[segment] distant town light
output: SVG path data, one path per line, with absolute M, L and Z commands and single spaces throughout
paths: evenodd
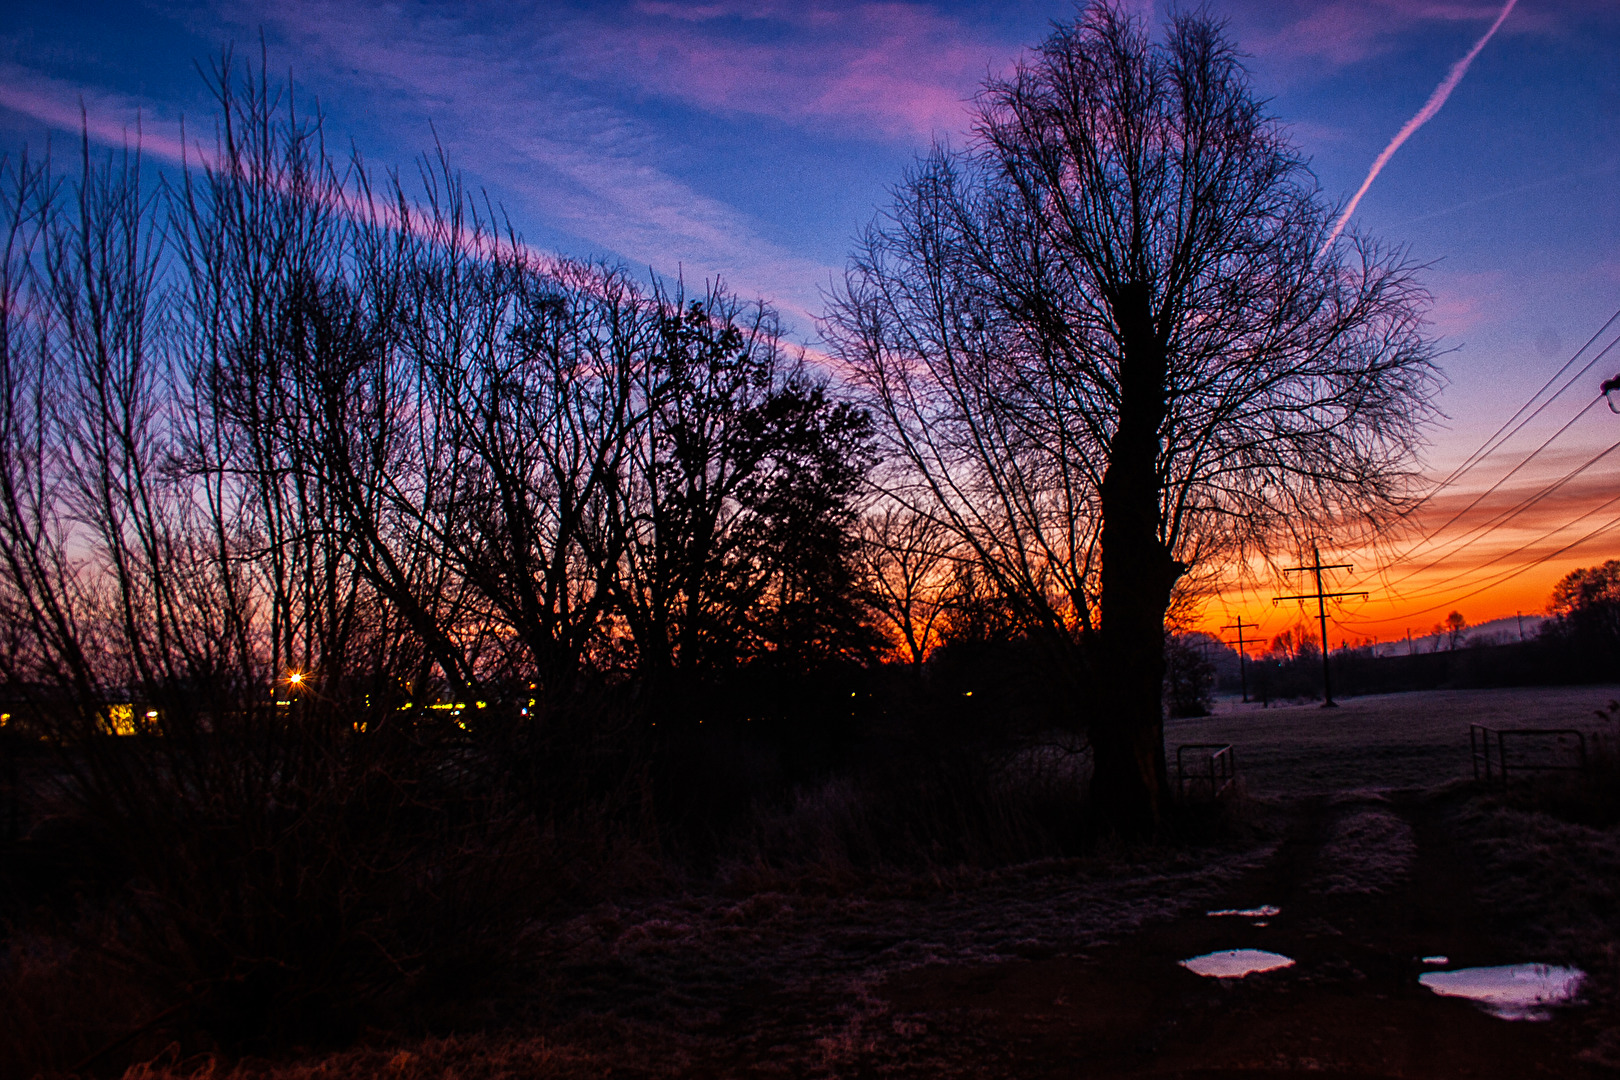
M 300 685 L 304 679 L 304 675 L 299 672 L 293 672 L 288 675 L 288 681 L 294 685 Z

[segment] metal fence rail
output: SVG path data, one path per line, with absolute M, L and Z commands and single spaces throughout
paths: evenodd
M 1586 734 L 1578 729 L 1494 729 L 1478 724 L 1470 724 L 1470 747 L 1475 781 L 1507 783 L 1510 773 L 1559 772 L 1575 772 L 1585 768 L 1587 761 Z
M 1190 789 L 1195 791 L 1201 786 L 1206 787 L 1209 799 L 1217 799 L 1235 783 L 1237 773 L 1234 750 L 1230 744 L 1199 743 L 1178 745 L 1176 753 L 1176 777 L 1178 798 L 1187 799 Z

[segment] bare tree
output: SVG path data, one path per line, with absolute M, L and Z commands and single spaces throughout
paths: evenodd
M 768 404 L 790 368 L 774 312 L 762 304 L 744 305 L 718 285 L 693 298 L 678 283 L 670 290 L 658 290 L 648 308 L 657 334 L 645 363 L 637 368 L 636 393 L 641 421 L 630 434 L 615 506 L 623 545 L 615 578 L 619 611 L 633 643 L 638 676 L 656 693 L 678 672 L 683 678 L 734 659 L 744 630 L 740 615 L 760 600 L 765 584 L 757 564 L 744 549 L 749 511 L 745 495 L 769 464 L 771 444 L 762 421 Z
M 1333 216 L 1299 154 L 1264 111 L 1220 25 L 1206 15 L 1177 15 L 1160 41 L 1118 5 L 1103 2 L 1055 32 L 1011 78 L 990 83 L 980 101 L 971 153 L 937 152 L 906 180 L 892 209 L 868 230 L 828 315 L 827 335 L 866 387 L 911 480 L 985 565 L 1104 692 L 1087 721 L 1096 761 L 1093 802 L 1115 827 L 1152 829 L 1165 796 L 1162 712 L 1164 614 L 1189 570 L 1236 565 L 1319 530 L 1376 526 L 1400 506 L 1436 375 L 1420 322 L 1425 296 L 1402 257 L 1358 236 L 1323 251 Z
M 1467 637 L 1469 628 L 1465 617 L 1458 610 L 1449 613 L 1444 623 L 1440 625 L 1440 632 L 1444 635 L 1447 651 L 1454 651 L 1462 645 Z
M 377 422 L 412 411 L 368 381 L 395 352 L 389 293 L 365 278 L 358 221 L 339 173 L 320 147 L 318 119 L 305 123 L 262 81 L 234 74 L 227 63 L 216 72 L 221 128 L 209 163 L 153 197 L 135 149 L 97 159 L 84 141 L 79 172 L 60 179 L 26 160 L 2 167 L 0 300 L 0 685 L 55 759 L 61 806 L 88 816 L 138 884 L 138 898 L 118 906 L 123 957 L 160 996 L 230 1039 L 279 1023 L 319 1030 L 351 1003 L 386 998 L 445 955 L 433 940 L 450 924 L 490 930 L 482 897 L 508 907 L 490 872 L 533 864 L 533 822 L 489 776 L 501 774 L 445 717 L 399 711 L 401 680 L 422 668 L 425 638 L 375 585 L 345 492 L 378 490 L 406 464 Z M 444 939 L 454 952 L 471 941 L 457 930 Z M 455 626 L 441 602 L 431 614 Z
M 664 697 L 672 679 L 685 683 L 767 656 L 784 663 L 815 662 L 865 638 L 853 593 L 853 500 L 869 463 L 870 420 L 864 411 L 834 400 L 785 346 L 776 313 L 763 302 L 745 304 L 717 283 L 695 298 L 678 283 L 655 286 L 649 306 L 657 341 L 637 369 L 637 424 L 630 432 L 615 512 L 623 545 L 616 577 L 617 611 L 633 643 L 637 676 L 651 697 Z
M 913 665 L 921 664 L 940 639 L 952 584 L 957 539 L 942 522 L 892 502 L 867 516 L 861 523 L 860 559 L 873 602 Z

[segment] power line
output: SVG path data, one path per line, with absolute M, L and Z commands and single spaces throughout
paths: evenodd
M 1417 590 L 1410 596 L 1402 596 L 1401 599 L 1418 599 L 1445 591 L 1453 582 L 1460 581 L 1486 567 L 1529 550 L 1568 529 L 1579 522 L 1620 502 L 1619 494 L 1602 503 L 1589 509 L 1576 517 L 1509 551 L 1498 555 L 1488 561 L 1434 585 Z
M 1567 388 L 1568 383 L 1503 438 L 1503 433 L 1555 382 L 1620 318 L 1620 308 L 1615 313 L 1534 394 L 1477 449 L 1423 498 L 1412 512 L 1468 471 L 1524 426 Z M 1615 346 L 1612 342 L 1588 364 L 1588 368 Z M 1584 368 L 1575 378 L 1585 372 Z
M 1393 562 L 1397 564 L 1408 559 L 1425 545 L 1433 544 L 1439 535 L 1533 460 L 1586 414 L 1603 397 L 1599 396 L 1589 403 L 1491 486 L 1439 527 L 1430 531 Z M 1509 433 L 1508 438 L 1512 437 L 1580 379 L 1620 341 L 1618 336 L 1540 407 Z M 1438 488 L 1426 495 L 1419 505 L 1423 505 L 1437 493 Z M 1408 517 L 1417 511 L 1415 507 L 1404 515 Z M 1505 438 L 1491 452 L 1505 444 Z M 1482 456 L 1473 463 L 1485 460 Z
M 1508 510 L 1500 513 L 1485 524 L 1504 524 L 1561 487 L 1570 480 L 1620 448 L 1619 440 L 1560 478 Z M 1616 500 L 1612 499 L 1550 530 L 1531 543 L 1494 558 L 1481 565 L 1488 565 L 1517 553 L 1558 533 L 1612 504 Z M 1445 556 L 1390 582 L 1386 581 L 1385 586 L 1395 592 L 1402 599 L 1411 598 L 1394 589 L 1395 585 L 1454 557 L 1476 541 L 1470 540 L 1455 548 Z M 1474 567 L 1417 590 L 1417 595 L 1434 592 L 1477 571 L 1480 567 Z
M 1497 576 L 1490 581 L 1470 591 L 1437 604 L 1414 611 L 1403 613 L 1403 617 L 1422 614 L 1455 604 L 1484 592 L 1567 552 L 1606 531 L 1620 524 L 1620 515 L 1574 541 L 1556 550 Z M 1534 540 L 1498 557 L 1496 561 L 1520 553 L 1553 536 L 1586 517 L 1620 503 L 1620 494 L 1606 502 Z
M 1423 614 L 1463 601 L 1499 585 L 1537 566 L 1554 559 L 1606 531 L 1620 525 L 1620 515 L 1583 536 L 1541 558 L 1525 564 L 1500 576 L 1496 579 L 1469 592 L 1440 604 L 1405 614 L 1409 615 Z M 1620 500 L 1618 496 L 1606 506 Z
M 1451 549 L 1422 566 L 1412 569 L 1392 580 L 1386 579 L 1382 582 L 1385 588 L 1394 589 L 1398 584 L 1454 558 L 1482 537 L 1489 534 L 1488 530 L 1506 523 L 1555 492 L 1577 476 L 1620 448 L 1619 440 L 1535 493 L 1473 528 L 1455 541 Z M 1454 521 L 1499 487 L 1502 481 L 1499 481 L 1451 520 Z M 1587 406 L 1588 410 L 1601 399 L 1597 398 Z
M 1466 506 L 1430 533 L 1431 537 L 1436 536 L 1460 519 L 1523 468 L 1584 416 L 1602 398 L 1595 398 L 1567 421 L 1541 444 L 1527 455 L 1517 464 Z
M 1609 318 L 1529 399 L 1471 454 L 1402 514 L 1402 518 L 1410 518 L 1437 496 L 1497 450 L 1545 410 L 1620 342 L 1620 336 L 1600 350 L 1587 364 L 1551 396 L 1526 417 L 1525 412 L 1597 341 L 1620 319 L 1620 308 Z M 1424 546 L 1433 543 L 1439 532 L 1450 525 L 1449 520 L 1444 526 L 1429 532 L 1387 565 L 1396 565 L 1409 559 Z M 1515 471 L 1541 452 L 1553 439 L 1549 440 L 1519 463 Z M 1562 433 L 1571 424 L 1566 424 L 1553 438 Z

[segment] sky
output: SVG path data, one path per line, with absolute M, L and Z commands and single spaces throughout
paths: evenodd
M 228 49 L 291 77 L 301 100 L 322 110 L 328 137 L 406 175 L 437 141 L 470 181 L 503 207 L 533 247 L 702 281 L 719 277 L 738 293 L 774 303 L 796 341 L 816 347 L 816 317 L 860 230 L 886 203 L 908 167 L 934 144 L 968 145 L 974 93 L 1077 10 L 1071 2 L 825 3 L 814 0 L 626 0 L 622 3 L 182 1 L 104 3 L 14 0 L 0 8 L 0 153 L 72 149 L 82 116 L 98 145 L 118 146 L 139 123 L 148 160 L 173 162 L 184 139 L 212 135 L 211 107 L 202 75 Z M 1430 318 L 1447 381 L 1422 468 L 1432 483 L 1468 460 L 1620 307 L 1620 0 L 1518 0 L 1459 76 L 1458 67 L 1504 12 L 1503 0 L 1209 0 L 1246 57 L 1257 90 L 1309 160 L 1328 200 L 1347 205 L 1404 126 L 1408 131 L 1356 204 L 1351 226 L 1408 250 L 1434 297 Z M 1323 561 L 1354 566 L 1328 576 L 1334 588 L 1371 594 L 1335 605 L 1331 643 L 1421 634 L 1456 609 L 1471 623 L 1543 609 L 1553 584 L 1568 570 L 1620 556 L 1620 449 L 1543 495 L 1544 489 L 1620 440 L 1620 417 L 1594 398 L 1600 380 L 1620 373 L 1620 345 L 1487 457 L 1424 502 L 1403 533 L 1375 549 L 1348 551 L 1323 538 Z M 1301 591 L 1293 577 L 1262 567 L 1204 602 L 1198 621 L 1215 630 L 1240 615 L 1267 637 L 1301 618 L 1299 604 L 1272 605 L 1270 596 Z M 1618 321 L 1573 365 L 1571 375 L 1620 333 Z M 1136 0 L 1143 14 L 1162 20 L 1170 5 Z

